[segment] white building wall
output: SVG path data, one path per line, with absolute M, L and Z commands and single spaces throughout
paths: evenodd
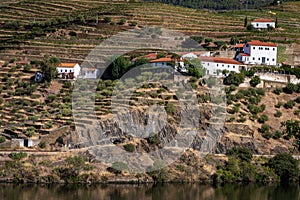
M 233 64 L 229 64 L 213 62 L 202 61 L 202 65 L 206 70 L 206 74 L 209 75 L 220 75 L 224 69 L 225 70 L 231 71 L 239 73 L 239 65 Z M 220 72 L 219 74 L 218 71 L 220 71 Z
M 246 63 L 244 64 L 257 64 L 276 65 L 277 63 L 277 47 L 267 46 L 256 46 L 248 45 L 248 44 L 244 46 L 244 53 L 249 54 L 249 60 L 244 62 Z
M 251 22 L 251 24 L 252 24 L 254 28 L 261 29 L 267 29 L 268 27 L 269 26 L 275 28 L 275 22 Z
M 97 69 L 93 71 L 87 70 L 88 71 L 84 71 L 84 76 L 83 77 L 87 79 L 94 79 L 98 78 L 99 72 L 99 70 Z

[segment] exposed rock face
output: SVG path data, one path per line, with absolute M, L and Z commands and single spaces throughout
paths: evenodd
M 243 124 L 239 123 L 237 124 L 225 124 L 225 131 L 228 132 L 232 132 L 232 133 L 245 136 L 249 136 L 253 137 L 254 133 L 255 132 L 251 129 L 250 128 L 247 124 Z

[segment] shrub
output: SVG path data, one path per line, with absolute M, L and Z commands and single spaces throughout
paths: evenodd
M 295 102 L 293 100 L 289 100 L 288 102 L 284 104 L 284 107 L 287 109 L 291 109 L 295 106 Z
M 278 118 L 282 116 L 282 112 L 280 111 L 278 111 L 273 115 Z
M 42 149 L 44 149 L 46 147 L 46 143 L 44 142 L 40 142 L 38 146 Z
M 233 147 L 233 148 L 227 151 L 226 154 L 228 156 L 233 156 L 241 160 L 242 161 L 248 162 L 248 163 L 252 160 L 252 156 L 253 156 L 251 151 L 249 149 L 240 147 Z
M 275 106 L 275 108 L 279 108 L 284 104 L 282 102 L 278 102 Z
M 255 72 L 252 70 L 248 70 L 246 71 L 246 70 L 242 72 L 246 75 L 244 76 L 246 76 L 250 78 L 254 76 Z
M 0 137 L 0 143 L 6 142 L 5 141 L 5 137 L 1 136 Z
M 29 137 L 33 137 L 31 136 L 35 135 L 35 128 L 31 126 L 32 127 L 28 127 L 25 133 L 26 136 Z
M 52 102 L 57 99 L 57 96 L 53 94 L 50 94 L 47 98 L 47 102 Z
M 26 64 L 23 68 L 23 69 L 25 72 L 29 72 L 31 70 L 31 66 L 28 64 Z
M 61 110 L 62 117 L 63 116 L 71 116 L 72 112 L 72 110 L 70 109 L 65 108 Z
M 270 134 L 270 129 L 269 125 L 265 124 L 262 124 L 261 129 L 260 127 L 259 132 L 261 132 L 263 137 L 267 139 L 270 139 L 272 136 L 271 132 Z
M 110 168 L 112 168 L 114 173 L 117 174 L 121 174 L 123 172 L 128 170 L 128 167 L 126 163 L 120 162 L 114 162 L 113 164 L 112 162 L 112 167 Z
M 298 103 L 300 103 L 300 96 L 299 96 L 294 100 Z
M 175 106 L 173 104 L 169 103 L 168 103 L 165 108 L 165 109 L 167 113 L 168 114 L 169 114 L 173 115 L 175 112 Z
M 258 117 L 258 122 L 261 123 L 263 123 L 268 120 L 268 116 L 264 115 L 260 115 L 262 116 L 259 118 Z
M 157 145 L 161 144 L 161 141 L 158 134 L 151 134 L 149 138 L 148 136 L 147 142 L 148 140 L 148 143 L 155 145 Z
M 247 119 L 244 117 L 240 117 L 242 118 L 237 119 L 237 122 L 242 123 L 246 121 Z
M 300 110 L 299 109 L 295 111 L 294 112 L 295 115 L 299 115 L 300 114 Z
M 273 91 L 273 93 L 279 95 L 283 92 L 282 88 L 275 88 Z
M 262 88 L 258 88 L 257 90 L 256 88 L 256 93 L 261 96 L 265 96 L 265 92 Z
M 136 26 L 138 23 L 136 21 L 132 21 L 130 24 L 130 26 Z
M 48 129 L 52 128 L 53 126 L 51 122 L 47 122 L 45 125 L 45 128 Z
M 110 23 L 112 21 L 111 17 L 104 17 L 104 19 L 103 19 L 105 23 Z
M 253 87 L 255 87 L 259 84 L 260 84 L 261 81 L 259 76 L 256 76 L 252 77 L 250 81 L 250 85 Z
M 269 125 L 265 124 L 262 124 L 261 128 L 258 130 L 262 133 L 269 132 L 270 128 Z
M 282 137 L 283 133 L 283 132 L 276 130 L 278 131 L 275 131 L 273 135 L 273 139 L 278 139 Z
M 11 153 L 8 155 L 11 159 L 16 160 L 20 160 L 27 157 L 27 153 L 23 152 L 19 152 L 19 153 L 14 152 L 12 153 Z
M 120 19 L 119 23 L 120 25 L 124 25 L 126 23 L 126 19 L 122 18 L 123 19 Z
M 132 144 L 126 144 L 123 146 L 126 151 L 130 152 L 134 152 L 135 150 L 135 146 Z
M 292 93 L 297 91 L 298 90 L 298 86 L 294 84 L 290 83 L 288 83 L 286 87 L 283 88 L 283 92 L 287 93 L 288 94 L 292 94 Z

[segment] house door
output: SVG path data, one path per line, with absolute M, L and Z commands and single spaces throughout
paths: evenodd
M 262 63 L 265 63 L 266 59 L 265 57 L 262 57 Z

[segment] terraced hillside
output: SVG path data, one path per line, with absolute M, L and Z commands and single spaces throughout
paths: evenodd
M 46 1 L 44 0 L 25 0 L 14 3 L 6 4 L 0 8 L 0 19 L 1 23 L 0 35 L 1 47 L 0 58 L 5 59 L 10 59 L 11 57 L 31 59 L 42 59 L 46 54 L 55 55 L 63 60 L 81 62 L 90 51 L 98 44 L 106 38 L 123 30 L 155 25 L 179 31 L 189 35 L 200 35 L 221 40 L 229 41 L 232 36 L 236 36 L 240 38 L 249 39 L 271 40 L 278 43 L 294 43 L 298 46 L 300 42 L 299 37 L 300 21 L 298 15 L 298 11 L 300 8 L 300 2 L 294 2 L 286 3 L 279 7 L 271 7 L 264 10 L 232 11 L 227 11 L 219 12 L 204 10 L 198 10 L 156 3 L 147 3 L 135 2 L 86 0 L 82 1 L 74 0 L 65 1 L 51 0 Z M 281 27 L 271 32 L 248 32 L 244 26 L 244 17 L 247 16 L 249 21 L 257 17 L 278 18 L 278 25 Z M 271 9 L 276 15 L 268 13 Z

